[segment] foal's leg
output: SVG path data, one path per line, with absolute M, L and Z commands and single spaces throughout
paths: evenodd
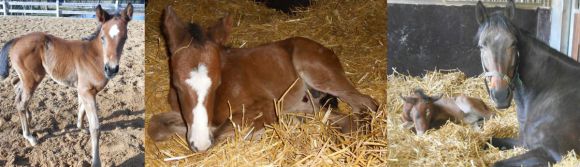
M 358 114 L 365 110 L 370 110 L 375 111 L 379 108 L 377 102 L 369 96 L 363 94 L 356 90 L 353 84 L 348 80 L 337 56 L 327 48 L 321 47 L 304 46 L 299 48 L 295 48 L 293 55 L 293 62 L 296 69 L 301 78 L 303 78 L 309 86 L 315 89 L 335 96 L 346 102 L 353 108 L 353 112 Z
M 228 137 L 231 137 L 235 135 L 235 129 L 233 125 L 232 126 L 232 121 L 238 126 L 242 126 L 243 125 L 247 127 L 251 125 L 253 128 L 251 135 L 253 139 L 262 135 L 264 131 L 265 124 L 270 124 L 278 122 L 278 117 L 275 112 L 273 102 L 269 100 L 263 99 L 265 100 L 258 100 L 254 104 L 248 105 L 244 113 L 240 110 L 234 112 L 231 116 L 233 120 L 227 120 L 224 124 L 215 131 L 214 135 L 216 140 L 223 140 Z M 224 112 L 229 112 L 228 110 Z
M 87 117 L 89 124 L 89 129 L 91 141 L 92 151 L 92 166 L 97 167 L 101 166 L 100 158 L 99 153 L 99 145 L 100 129 L 99 120 L 97 112 L 98 112 L 95 95 L 98 91 L 93 88 L 82 88 L 79 86 L 78 92 L 84 107 L 86 111 Z
M 358 123 L 353 119 L 368 110 L 374 111 L 378 111 L 378 105 L 376 101 L 369 96 L 359 92 L 346 77 L 337 59 L 335 57 L 336 61 L 326 60 L 313 61 L 307 63 L 316 63 L 316 65 L 304 65 L 298 64 L 299 74 L 309 86 L 319 91 L 327 93 L 336 96 L 350 105 L 354 115 L 348 117 L 353 120 L 349 123 L 343 122 L 342 132 L 348 133 L 358 128 L 345 128 L 351 124 L 355 123 L 355 127 L 359 127 Z
M 85 109 L 82 101 L 80 96 L 80 94 L 78 98 L 79 104 L 77 105 L 79 105 L 77 117 L 78 117 L 77 120 L 77 128 L 81 130 L 82 130 L 83 126 L 83 122 L 85 115 Z
M 31 145 L 34 146 L 38 143 L 36 138 L 32 134 L 30 131 L 29 124 L 31 121 L 31 114 L 28 108 L 28 103 L 30 99 L 33 95 L 35 90 L 38 86 L 42 79 L 44 75 L 42 73 L 38 74 L 31 73 L 27 71 L 17 69 L 20 77 L 21 77 L 20 82 L 17 83 L 15 90 L 16 95 L 15 102 L 16 108 L 19 114 L 20 119 L 24 138 L 28 140 Z

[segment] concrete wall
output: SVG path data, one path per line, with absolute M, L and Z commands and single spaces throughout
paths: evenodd
M 388 32 L 387 36 L 388 40 L 388 69 L 387 71 L 390 75 L 395 67 L 398 72 L 415 76 L 423 75 L 427 70 L 444 69 L 458 69 L 464 72 L 469 76 L 473 76 L 478 75 L 482 72 L 479 51 L 474 40 L 478 25 L 475 19 L 475 6 L 471 5 L 459 6 L 428 5 L 406 4 L 388 4 Z M 516 13 L 515 24 L 520 27 L 536 35 L 542 40 L 547 42 L 550 34 L 550 11 L 547 9 L 529 10 L 523 9 L 517 9 Z M 494 11 L 504 8 L 488 8 L 488 11 Z

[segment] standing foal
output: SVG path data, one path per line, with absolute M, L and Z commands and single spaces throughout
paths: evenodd
M 79 104 L 77 127 L 82 129 L 82 122 L 86 110 L 89 126 L 92 149 L 92 160 L 93 166 L 100 166 L 99 147 L 99 140 L 100 132 L 97 111 L 96 94 L 104 88 L 109 80 L 119 72 L 119 63 L 124 44 L 127 38 L 127 24 L 131 19 L 134 7 L 129 3 L 126 9 L 115 15 L 110 15 L 99 6 L 96 7 L 96 15 L 100 23 L 96 32 L 86 39 L 69 41 L 41 32 L 34 32 L 11 40 L 5 44 L 0 53 L 0 79 L 6 78 L 9 73 L 9 57 L 12 65 L 19 77 L 19 81 L 15 87 L 16 94 L 15 105 L 20 117 L 24 137 L 33 146 L 37 144 L 37 140 L 29 130 L 29 123 L 32 115 L 28 109 L 28 103 L 34 92 L 46 74 L 60 84 L 77 88 Z

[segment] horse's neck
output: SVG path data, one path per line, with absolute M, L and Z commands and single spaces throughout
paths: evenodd
M 555 81 L 562 79 L 577 77 L 580 73 L 580 64 L 563 54 L 552 48 L 530 35 L 521 33 L 518 37 L 519 65 L 518 70 L 519 80 L 516 80 L 516 95 L 515 99 L 519 109 L 525 110 L 526 100 L 530 100 L 540 93 L 552 88 Z
M 576 66 L 571 64 L 566 56 L 551 48 L 544 43 L 527 34 L 520 34 L 518 43 L 519 53 L 519 65 L 518 70 L 519 78 L 525 87 L 536 88 L 545 85 L 562 75 L 561 70 L 555 70 L 558 69 L 567 68 L 566 65 Z

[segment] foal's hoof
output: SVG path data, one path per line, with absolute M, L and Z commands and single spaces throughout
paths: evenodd
M 36 138 L 31 135 L 32 136 L 25 137 L 31 145 L 32 146 L 34 146 L 38 144 L 38 142 Z

